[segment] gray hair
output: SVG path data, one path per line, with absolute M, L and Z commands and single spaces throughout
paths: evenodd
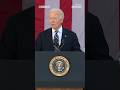
M 52 8 L 49 12 L 49 13 L 54 12 L 58 12 L 59 14 L 59 19 L 64 19 L 64 13 L 61 9 L 57 8 Z

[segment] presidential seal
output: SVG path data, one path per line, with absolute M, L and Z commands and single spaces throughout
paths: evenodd
M 56 56 L 52 58 L 49 64 L 49 68 L 51 73 L 56 76 L 63 76 L 67 74 L 70 68 L 70 65 L 68 60 L 63 56 Z

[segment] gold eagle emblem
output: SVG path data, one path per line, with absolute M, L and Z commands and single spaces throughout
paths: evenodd
M 49 64 L 49 68 L 51 73 L 56 76 L 65 76 L 68 72 L 70 68 L 70 64 L 68 60 L 63 56 L 56 56 L 52 58 Z

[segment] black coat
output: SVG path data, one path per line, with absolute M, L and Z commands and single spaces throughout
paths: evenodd
M 34 75 L 35 67 L 34 58 L 35 50 L 34 46 L 35 42 L 35 25 L 34 12 L 34 8 L 32 7 L 10 18 L 8 22 L 4 33 L 2 39 L 2 47 L 0 51 L 1 52 L 3 52 L 0 54 L 2 58 L 17 59 L 25 59 L 23 63 L 23 61 L 21 62 L 12 61 L 7 63 L 0 63 L 2 65 L 0 65 L 3 70 L 1 73 L 2 77 L 0 77 L 1 87 L 2 85 L 4 89 L 2 90 L 10 90 L 8 89 L 17 90 L 22 90 L 23 88 L 27 90 L 31 90 L 34 89 L 34 81 L 35 77 Z M 86 48 L 86 59 L 109 59 L 109 51 L 108 46 L 104 37 L 104 36 L 101 25 L 97 17 L 89 13 L 87 13 L 86 16 L 85 38 Z M 114 89 L 112 84 L 110 80 L 110 83 L 109 80 L 114 79 L 112 74 L 116 75 L 120 76 L 119 75 L 116 67 L 115 69 L 111 68 L 109 70 L 109 66 L 107 66 L 108 64 L 103 63 L 103 61 L 101 65 L 98 65 L 100 63 L 97 60 L 98 64 L 92 63 L 94 64 L 90 65 L 86 63 L 86 86 L 88 90 L 97 90 L 93 88 L 96 88 L 97 86 L 97 89 L 101 88 L 107 88 L 105 90 L 108 88 L 110 88 L 110 90 L 113 90 Z M 26 63 L 26 59 L 33 59 L 33 61 L 31 62 L 27 61 Z M 102 64 L 108 68 L 105 69 L 102 65 Z M 116 84 L 118 80 L 119 81 L 116 76 Z M 92 88 L 90 89 L 89 89 L 89 85 Z M 113 69 L 111 73 L 111 70 L 112 69 Z M 107 71 L 108 69 L 109 71 L 109 72 Z M 101 80 L 102 82 L 102 83 L 100 82 Z M 103 69 L 103 73 L 102 71 Z M 107 80 L 106 78 L 107 76 Z
M 2 38 L 2 52 L 1 57 L 7 59 L 30 59 L 34 58 L 34 42 L 35 38 L 34 40 L 35 34 L 33 33 L 35 33 L 34 29 L 35 29 L 34 8 L 33 6 L 32 8 L 30 8 L 11 17 L 9 19 L 6 25 L 6 27 L 3 33 Z
M 63 29 L 61 44 L 59 47 L 59 50 L 64 51 L 80 51 L 80 45 L 78 41 L 78 39 L 75 33 L 64 28 Z M 37 40 L 36 41 L 36 50 L 43 51 L 54 51 L 54 46 L 53 48 L 54 44 L 52 38 L 52 28 L 48 29 L 41 33 L 40 34 Z
M 99 60 L 97 59 L 101 60 L 104 59 L 102 60 L 108 59 L 108 60 L 113 58 L 109 56 L 109 48 L 104 36 L 103 30 L 100 22 L 98 18 L 92 14 L 88 12 L 86 13 L 85 26 L 85 46 L 86 54 L 85 52 L 86 58 L 87 59 L 92 59 Z
M 34 7 L 32 7 L 10 18 L 6 26 L 5 32 L 4 32 L 3 36 L 2 41 L 4 48 L 4 50 L 3 50 L 5 53 L 2 52 L 1 56 L 4 56 L 4 58 L 8 58 L 23 59 L 27 59 L 34 58 L 35 42 L 35 22 Z M 86 59 L 111 59 L 111 57 L 109 55 L 109 49 L 103 33 L 102 27 L 100 23 L 98 18 L 95 16 L 89 13 L 86 14 L 85 31 L 85 48 Z

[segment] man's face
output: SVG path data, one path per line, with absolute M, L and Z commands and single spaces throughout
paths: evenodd
M 55 12 L 50 12 L 49 15 L 49 22 L 52 28 L 54 28 L 56 30 L 60 27 L 63 21 L 63 19 L 60 19 L 59 16 L 60 15 L 59 12 L 53 11 Z

